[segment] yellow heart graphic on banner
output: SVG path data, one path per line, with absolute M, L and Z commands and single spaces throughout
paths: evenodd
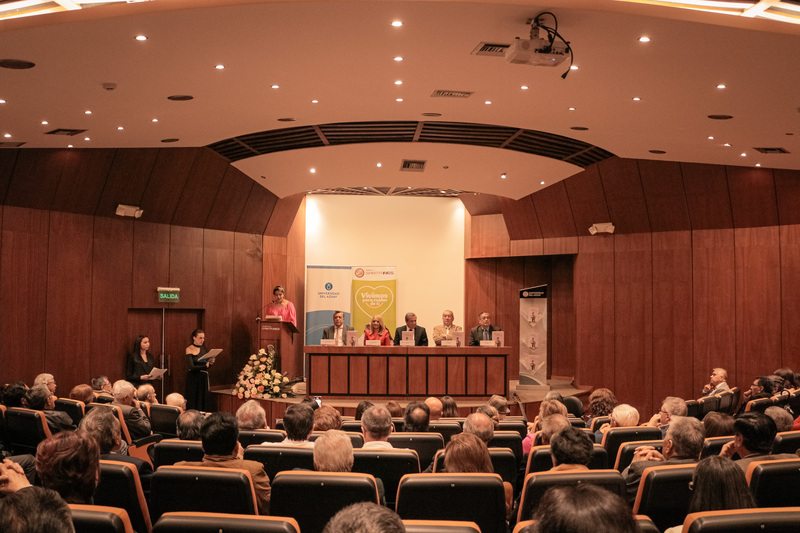
M 367 285 L 364 285 L 357 290 L 355 300 L 357 305 L 362 312 L 371 317 L 376 314 L 380 314 L 389 309 L 393 302 L 393 293 L 388 287 L 381 285 L 375 287 Z

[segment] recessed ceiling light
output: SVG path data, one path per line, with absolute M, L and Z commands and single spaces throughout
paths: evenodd
M 158 119 L 157 118 L 153 118 L 152 121 L 152 122 L 157 123 L 158 121 Z
M 501 178 L 502 179 L 506 179 L 507 175 L 505 172 L 503 174 L 502 172 L 500 176 Z
M 579 67 L 575 65 L 571 65 L 570 68 L 570 70 L 579 70 Z
M 86 110 L 85 113 L 87 115 L 91 115 L 92 113 L 92 111 L 90 110 Z
M 640 97 L 633 97 L 633 101 L 639 101 L 641 100 Z
M 530 88 L 526 85 L 522 85 L 520 88 L 523 90 L 527 90 Z
M 117 129 L 121 131 L 124 129 L 123 126 L 118 126 L 118 127 Z
M 215 67 L 215 69 L 219 70 L 223 70 L 225 67 L 225 66 L 221 64 L 217 64 Z
M 710 140 L 714 140 L 714 137 L 712 136 L 708 136 L 707 139 Z
M 311 168 L 310 171 L 311 174 L 316 173 L 316 169 L 315 168 Z
M 279 85 L 275 84 L 271 85 L 271 88 L 274 89 L 278 89 L 279 87 Z
M 577 109 L 573 107 L 571 107 L 567 109 L 570 111 L 574 111 Z
M 145 41 L 148 39 L 147 36 L 143 35 L 137 35 L 136 37 L 135 35 L 135 40 L 140 41 Z
M 492 103 L 492 102 L 488 100 L 484 102 L 484 104 L 489 105 L 493 104 Z
M 367 187 L 363 187 L 364 190 L 367 190 L 369 188 Z
M 397 80 L 393 83 L 396 85 L 401 85 L 403 84 L 402 80 Z
M 382 163 L 378 162 L 376 166 L 379 168 L 382 167 Z
M 403 102 L 403 98 L 396 98 L 396 102 Z
M 641 36 L 639 39 L 640 42 L 647 43 L 651 41 L 651 40 L 649 37 L 645 36 Z
M 41 124 L 43 125 L 47 125 L 49 124 L 48 121 L 44 120 L 46 121 L 42 121 Z
M 540 184 L 541 185 L 545 185 L 545 181 L 541 181 Z
M 716 88 L 721 89 L 725 89 L 726 87 L 726 85 L 724 84 L 718 84 L 716 87 Z
M 393 59 L 393 60 L 398 62 L 403 61 L 404 58 L 401 56 L 395 56 Z
M 90 141 L 90 137 L 85 137 L 84 140 L 86 141 Z
M 761 165 L 762 164 L 758 163 L 754 165 L 757 167 L 760 167 Z
M 728 143 L 724 143 L 723 146 L 725 147 L 729 147 L 732 146 Z
M 399 27 L 403 26 L 403 22 L 398 20 L 396 20 L 391 23 L 391 25 L 394 27 Z
M 6 102 L 6 100 L 2 99 L 0 99 L 0 104 L 5 104 Z
M 315 99 L 311 101 L 311 102 L 315 104 L 319 102 L 319 101 Z
M 408 186 L 407 189 L 409 189 L 409 190 L 413 188 L 410 186 Z
M 741 153 L 740 155 L 741 157 L 745 157 L 748 155 L 745 153 Z
M 7 138 L 11 138 L 11 134 L 7 133 L 3 135 L 5 136 L 3 137 Z
M 67 148 L 73 148 L 73 145 L 71 144 L 67 146 L 69 147 Z

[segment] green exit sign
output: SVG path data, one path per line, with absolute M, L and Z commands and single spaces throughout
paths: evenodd
M 178 303 L 180 294 L 180 288 L 170 287 L 157 287 L 158 301 L 160 303 Z

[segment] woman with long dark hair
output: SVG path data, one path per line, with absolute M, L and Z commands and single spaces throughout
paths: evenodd
M 128 355 L 126 366 L 126 380 L 138 387 L 142 384 L 151 382 L 154 378 L 150 375 L 155 366 L 154 356 L 149 352 L 150 344 L 150 340 L 148 336 L 144 335 L 139 335 L 134 343 L 132 351 Z
M 201 411 L 208 411 L 209 404 L 208 400 L 209 386 L 209 379 L 207 370 L 214 360 L 201 360 L 202 357 L 208 353 L 208 351 L 204 344 L 205 340 L 205 332 L 201 329 L 196 329 L 191 334 L 192 340 L 192 344 L 186 348 L 186 359 L 189 370 L 186 382 L 185 397 L 187 404 L 187 409 L 195 409 Z

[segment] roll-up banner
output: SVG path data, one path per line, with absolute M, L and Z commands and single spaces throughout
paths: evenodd
M 307 266 L 306 273 L 306 330 L 305 345 L 320 345 L 323 330 L 327 327 L 333 325 L 333 312 L 339 310 L 344 312 L 344 324 L 351 324 L 351 266 Z
M 520 290 L 520 338 L 520 384 L 535 385 L 546 385 L 547 365 L 547 310 L 548 290 L 547 285 L 538 286 Z
M 372 267 L 358 266 L 351 269 L 352 279 L 352 325 L 359 334 L 363 334 L 365 326 L 369 323 L 374 315 L 380 314 L 384 321 L 384 325 L 393 336 L 396 326 L 396 267 Z

